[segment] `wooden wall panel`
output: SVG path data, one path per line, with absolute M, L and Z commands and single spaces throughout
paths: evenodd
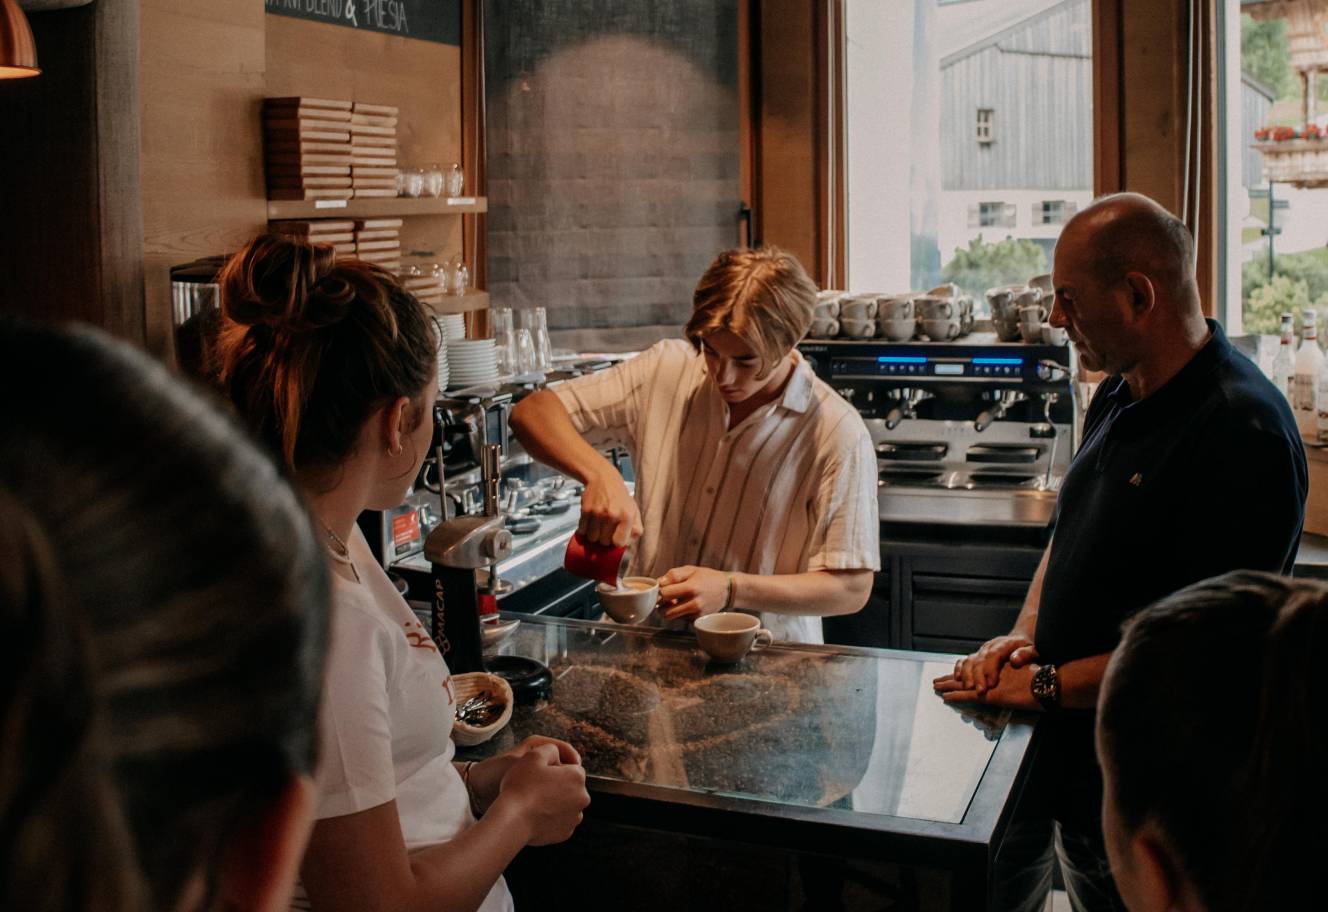
M 29 13 L 44 73 L 33 79 L 0 81 L 0 210 L 0 312 L 16 313 L 38 320 L 77 320 L 95 324 L 138 345 L 145 341 L 141 270 L 142 223 L 140 210 L 138 155 L 138 15 L 134 0 L 102 0 L 90 7 Z
M 266 35 L 266 96 L 302 95 L 341 98 L 398 106 L 401 110 L 398 128 L 399 162 L 410 167 L 437 162 L 444 166 L 462 160 L 461 104 L 461 48 L 279 16 L 268 16 Z M 433 250 L 443 259 L 462 251 L 461 218 L 443 215 L 407 218 L 402 232 L 403 252 Z M 256 107 L 253 123 L 259 122 Z
M 144 275 L 148 347 L 164 355 L 172 350 L 169 267 L 202 256 L 231 252 L 264 227 L 266 216 L 261 167 L 259 100 L 264 92 L 265 15 L 261 4 L 246 0 L 214 0 L 208 3 L 181 4 L 172 0 L 141 0 L 142 168 L 144 236 Z

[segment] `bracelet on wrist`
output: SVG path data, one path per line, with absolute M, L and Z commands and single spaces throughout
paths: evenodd
M 474 794 L 469 780 L 471 769 L 477 761 L 466 761 L 462 763 L 461 775 L 462 781 L 466 791 L 470 808 L 474 817 L 479 818 L 482 813 L 477 807 Z

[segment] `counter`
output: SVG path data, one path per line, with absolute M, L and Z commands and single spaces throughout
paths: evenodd
M 790 890 L 808 888 L 807 869 L 825 870 L 816 858 L 835 858 L 837 864 L 885 865 L 930 897 L 925 908 L 983 909 L 990 871 L 1033 742 L 1031 716 L 947 706 L 931 691 L 930 681 L 950 668 L 953 660 L 933 654 L 779 644 L 753 653 L 734 667 L 709 664 L 690 636 L 653 629 L 527 616 L 521 626 L 499 652 L 533 657 L 549 665 L 556 677 L 552 699 L 517 708 L 509 727 L 490 743 L 461 756 L 481 756 L 500 751 L 531 733 L 567 739 L 581 751 L 590 778 L 592 827 L 556 852 L 558 872 L 590 865 L 599 899 L 635 909 L 697 907 L 694 896 L 649 901 L 633 893 L 634 876 L 620 879 L 604 865 L 606 851 L 632 853 L 631 840 L 651 842 L 654 855 L 671 847 L 680 855 L 678 884 L 705 880 L 707 867 L 695 864 L 695 840 L 724 843 L 726 851 L 762 858 L 760 883 L 782 871 L 803 871 Z M 625 825 L 639 836 L 615 832 Z

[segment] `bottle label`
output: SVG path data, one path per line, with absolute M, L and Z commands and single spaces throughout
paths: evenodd
M 1296 409 L 1315 411 L 1317 403 L 1317 391 L 1315 379 L 1312 375 L 1302 373 L 1296 375 L 1294 379 L 1293 404 Z

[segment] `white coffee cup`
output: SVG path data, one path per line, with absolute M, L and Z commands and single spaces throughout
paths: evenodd
M 957 302 L 953 298 L 931 295 L 923 295 L 915 299 L 915 310 L 919 319 L 926 320 L 949 320 L 957 318 L 958 314 Z
M 917 330 L 917 322 L 914 318 L 910 317 L 905 319 L 878 319 L 878 331 L 879 335 L 891 341 L 906 341 L 912 338 Z
M 827 318 L 815 317 L 809 327 L 809 335 L 816 338 L 832 338 L 838 335 L 840 330 L 840 325 L 838 320 L 831 318 Z
M 742 659 L 754 646 L 758 648 L 769 645 L 775 639 L 770 631 L 760 627 L 760 619 L 750 614 L 725 612 L 702 616 L 694 622 L 694 631 L 699 645 L 714 661 L 722 663 L 733 663 Z
M 861 321 L 875 319 L 877 311 L 876 295 L 854 295 L 840 301 L 840 321 L 847 320 Z
M 914 302 L 912 296 L 883 296 L 877 300 L 877 318 L 881 321 L 895 321 L 915 318 Z
M 928 295 L 942 297 L 957 297 L 962 293 L 956 283 L 948 282 L 931 289 L 927 293 Z
M 933 341 L 940 342 L 953 340 L 958 336 L 961 326 L 959 318 L 941 319 L 930 319 L 924 318 L 918 322 L 923 332 Z
M 1041 324 L 1046 321 L 1048 314 L 1045 308 L 1037 304 L 1030 304 L 1032 305 L 1021 306 L 1018 311 L 1018 316 L 1020 324 L 1029 324 L 1035 327 L 1040 327 Z
M 1043 341 L 1047 344 L 1058 346 L 1065 346 L 1068 342 L 1068 331 L 1063 327 L 1055 327 L 1048 323 L 1044 323 L 1041 325 Z
M 659 593 L 658 581 L 651 577 L 628 577 L 622 580 L 623 588 L 619 589 L 604 583 L 599 584 L 596 591 L 599 600 L 606 614 L 616 622 L 626 624 L 638 624 L 650 616 L 657 604 Z
M 1017 320 L 1001 317 L 993 317 L 992 325 L 999 340 L 1005 342 L 1012 342 L 1020 339 L 1020 325 Z
M 876 334 L 877 326 L 876 321 L 872 319 L 857 319 L 845 317 L 839 321 L 841 336 L 852 338 L 870 338 Z
M 1050 297 L 1054 287 L 1051 274 L 1042 274 L 1029 279 L 1028 286 L 1037 288 L 1042 292 L 1044 297 Z

